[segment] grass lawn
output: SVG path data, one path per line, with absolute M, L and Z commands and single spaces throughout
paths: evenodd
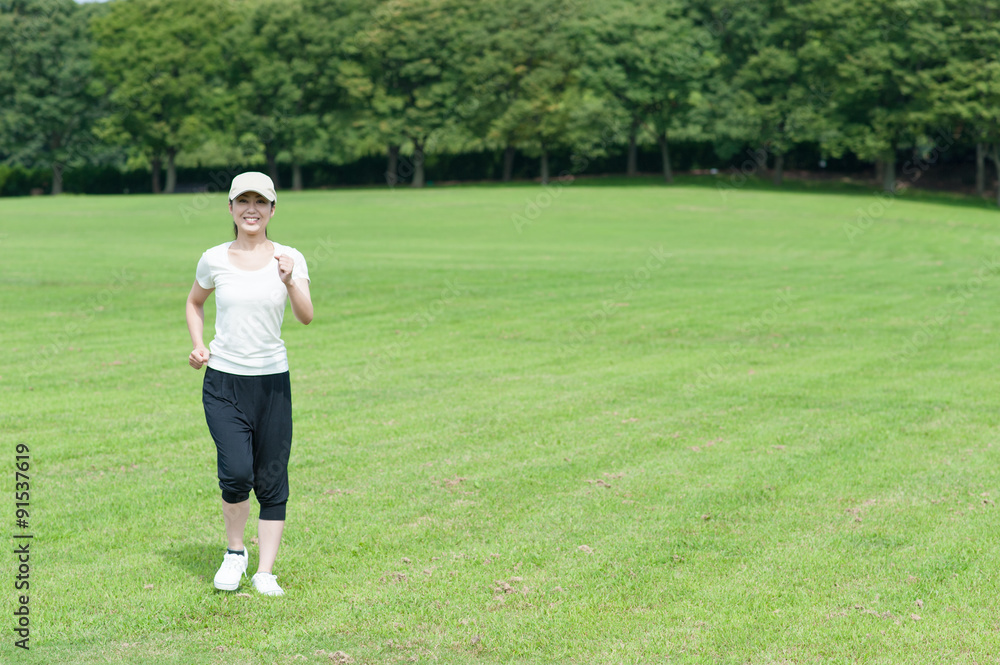
M 1000 214 L 992 207 L 940 195 L 883 199 L 860 190 L 738 188 L 580 181 L 543 190 L 538 185 L 282 193 L 270 235 L 308 257 L 317 319 L 305 328 L 285 314 L 295 413 L 288 527 L 275 570 L 288 595 L 278 599 L 214 591 L 211 581 L 225 548 L 214 454 L 199 401 L 202 373 L 190 370 L 183 304 L 202 250 L 232 238 L 223 195 L 3 199 L 0 232 L 3 359 L 0 363 L 0 462 L 7 470 L 0 513 L 7 534 L 30 534 L 30 652 L 15 648 L 17 542 L 10 537 L 0 564 L 0 662 L 189 664 L 382 663 L 1000 663 L 997 358 L 1000 333 Z M 29 528 L 15 529 L 14 468 L 17 444 L 30 450 Z

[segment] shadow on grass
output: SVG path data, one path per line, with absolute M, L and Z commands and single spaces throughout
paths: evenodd
M 219 546 L 208 543 L 176 543 L 161 551 L 166 561 L 200 579 L 205 579 L 210 583 L 213 578 L 225 552 Z

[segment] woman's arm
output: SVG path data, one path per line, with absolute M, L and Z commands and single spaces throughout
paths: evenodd
M 286 285 L 294 316 L 300 322 L 307 325 L 313 320 L 313 307 L 309 290 L 309 285 L 308 280 L 302 279 L 295 279 Z
M 203 340 L 204 328 L 204 304 L 214 289 L 206 289 L 202 287 L 195 281 L 188 296 L 186 304 L 186 320 L 193 347 L 193 350 L 189 356 L 189 365 L 196 370 L 200 369 L 209 359 L 210 353 Z
M 294 316 L 300 322 L 307 325 L 313 320 L 313 308 L 307 279 L 292 279 L 292 271 L 294 267 L 294 260 L 285 253 L 274 258 L 278 261 L 279 278 L 286 285 Z

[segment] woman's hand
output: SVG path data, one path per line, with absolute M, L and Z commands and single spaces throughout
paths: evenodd
M 207 363 L 210 357 L 210 353 L 208 349 L 204 347 L 198 347 L 193 350 L 189 356 L 189 365 L 196 370 L 201 369 L 204 364 Z
M 283 283 L 287 286 L 291 284 L 292 277 L 292 273 L 294 266 L 294 260 L 289 256 L 285 254 L 281 254 L 274 257 L 278 262 L 278 267 L 279 277 Z

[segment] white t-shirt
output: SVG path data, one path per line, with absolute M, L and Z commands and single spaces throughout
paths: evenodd
M 208 366 L 219 371 L 241 375 L 267 375 L 288 371 L 287 353 L 280 332 L 288 296 L 286 286 L 280 281 L 276 259 L 259 270 L 252 271 L 235 268 L 229 260 L 228 251 L 232 241 L 214 247 L 204 252 L 198 263 L 196 277 L 198 284 L 206 289 L 215 289 L 216 309 L 215 337 L 209 345 L 210 355 Z M 276 254 L 286 254 L 294 260 L 292 278 L 309 280 L 305 258 L 298 250 L 272 241 Z

